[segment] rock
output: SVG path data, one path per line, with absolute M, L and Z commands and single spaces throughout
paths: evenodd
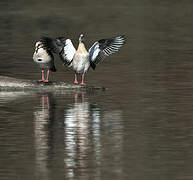
M 56 91 L 65 90 L 71 90 L 69 91 L 78 90 L 90 90 L 88 91 L 101 90 L 103 91 L 107 88 L 102 87 L 86 86 L 81 86 L 72 84 L 68 84 L 63 82 L 47 82 L 49 83 L 35 81 L 33 80 L 17 79 L 15 78 L 3 76 L 0 76 L 0 91 L 19 91 L 23 90 L 34 91 L 53 91 L 58 90 Z

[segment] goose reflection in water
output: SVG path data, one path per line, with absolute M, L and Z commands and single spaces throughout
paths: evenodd
M 73 104 L 68 108 L 67 109 L 65 113 L 64 124 L 64 141 L 65 149 L 64 162 L 65 168 L 67 171 L 66 175 L 72 178 L 75 174 L 74 169 L 75 171 L 75 167 L 86 168 L 88 165 L 88 161 L 87 157 L 89 152 L 88 148 L 90 145 L 90 136 L 95 136 L 97 143 L 95 144 L 96 146 L 100 144 L 99 142 L 100 136 L 99 130 L 100 126 L 100 108 L 93 104 L 91 104 L 87 101 L 85 97 L 85 93 L 75 93 L 74 98 L 74 104 Z
M 49 179 L 48 171 L 49 172 L 48 166 L 49 154 L 51 154 L 50 150 L 52 149 L 52 135 L 53 137 L 52 130 L 49 128 L 52 128 L 54 120 L 55 112 L 55 106 L 54 99 L 52 95 L 52 94 L 47 93 L 42 95 L 40 101 L 40 106 L 36 107 L 36 109 L 34 113 L 34 131 L 35 147 L 35 151 L 37 174 L 38 177 Z
M 111 153 L 116 156 L 117 166 L 112 167 L 112 170 L 120 170 L 121 166 L 119 167 L 121 160 L 121 154 L 123 143 L 122 136 L 123 126 L 121 119 L 121 111 L 105 111 L 98 106 L 99 105 L 89 103 L 85 93 L 75 93 L 74 98 L 74 104 L 70 105 L 65 112 L 64 123 L 64 161 L 65 175 L 69 178 L 76 178 L 77 175 L 80 174 L 86 179 L 93 179 L 90 177 L 88 177 L 88 172 L 90 166 L 94 167 L 94 176 L 100 177 L 103 168 L 101 167 L 105 166 L 103 159 Z M 108 145 L 104 148 L 109 150 L 107 153 L 102 146 L 106 146 L 107 143 Z
M 66 105 L 68 98 L 64 98 L 64 100 L 58 99 L 61 106 L 56 105 L 62 109 L 56 112 L 55 101 L 56 97 L 48 93 L 41 95 L 40 104 L 35 108 L 34 117 L 34 139 L 36 174 L 37 178 L 49 180 L 49 174 L 53 171 L 55 175 L 63 173 L 63 172 L 59 171 L 59 165 L 62 169 L 64 168 L 64 177 L 71 179 L 76 179 L 77 175 L 81 175 L 82 179 L 92 179 L 91 174 L 95 176 L 100 177 L 105 167 L 111 167 L 112 172 L 122 171 L 122 164 L 123 160 L 121 155 L 123 150 L 123 129 L 122 110 L 106 110 L 95 103 L 91 103 L 88 99 L 86 93 L 75 93 L 73 96 L 74 102 Z M 63 132 L 64 130 L 64 136 L 61 136 Z M 64 121 L 64 125 L 60 120 Z M 92 172 L 88 173 L 92 168 Z M 61 118 L 59 116 L 61 111 Z M 63 110 L 64 105 L 65 109 Z

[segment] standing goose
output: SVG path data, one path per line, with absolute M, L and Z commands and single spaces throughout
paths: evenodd
M 54 57 L 51 51 L 46 48 L 46 47 L 41 40 L 37 42 L 36 41 L 35 47 L 35 51 L 33 55 L 33 59 L 35 63 L 39 64 L 39 65 L 41 69 L 42 75 L 42 79 L 38 81 L 41 82 L 47 82 L 50 80 L 48 80 L 50 72 L 50 70 L 54 72 L 56 71 L 56 69 L 54 63 Z M 47 71 L 46 74 L 46 79 L 44 76 L 44 72 Z
M 69 67 L 73 66 L 72 67 L 75 72 L 74 83 L 74 84 L 78 84 L 77 75 L 78 74 L 82 74 L 81 82 L 80 85 L 85 85 L 84 79 L 85 75 L 85 74 L 91 66 L 93 70 L 94 70 L 99 62 L 107 56 L 116 52 L 122 47 L 125 42 L 125 40 L 124 36 L 119 36 L 112 38 L 106 39 L 102 39 L 94 43 L 89 50 L 90 51 L 87 51 L 84 44 L 85 40 L 85 39 L 82 33 L 79 38 L 79 44 L 77 50 L 74 47 L 71 40 L 69 39 L 65 39 L 61 37 L 54 39 L 48 37 L 44 37 L 43 36 L 42 41 L 48 49 L 55 53 L 59 54 L 60 57 L 63 62 L 63 64 Z

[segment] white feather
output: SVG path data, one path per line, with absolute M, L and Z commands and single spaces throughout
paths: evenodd
M 94 61 L 98 55 L 100 51 L 99 47 L 99 43 L 97 42 L 96 41 L 90 49 L 89 48 L 90 60 L 93 61 Z
M 76 51 L 76 50 L 73 45 L 71 40 L 70 39 L 66 39 L 64 49 L 65 56 L 67 61 L 71 61 L 73 58 Z

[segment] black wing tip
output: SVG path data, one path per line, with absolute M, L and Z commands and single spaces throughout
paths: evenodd
M 51 51 L 51 52 L 59 54 L 57 53 L 59 53 L 57 48 L 58 44 L 57 43 L 57 39 L 54 39 L 47 36 L 42 36 L 41 35 L 40 40 L 43 44 L 46 49 Z M 60 39 L 59 40 L 60 42 Z
M 69 62 L 63 61 L 65 60 L 61 58 L 61 59 L 63 62 L 63 66 L 70 66 L 71 62 Z
M 44 46 L 48 48 L 49 46 L 50 41 L 52 41 L 52 38 L 45 36 L 41 36 L 40 38 L 40 42 L 42 42 Z
M 94 71 L 96 67 L 96 64 L 94 62 L 90 61 L 90 66 L 91 66 Z
M 118 38 L 123 40 L 123 44 L 127 43 L 126 42 L 126 36 L 124 35 L 121 35 L 117 36 L 114 38 Z
M 55 39 L 63 40 L 66 38 L 64 36 L 60 36 Z
M 114 41 L 114 40 L 118 38 L 121 39 L 123 44 L 127 43 L 126 42 L 126 38 L 125 35 L 118 35 L 112 38 L 102 39 L 98 41 L 99 44 L 108 43 L 106 42 L 110 43 Z
M 51 40 L 53 39 L 47 36 L 41 36 L 40 39 L 41 42 L 46 42 Z

